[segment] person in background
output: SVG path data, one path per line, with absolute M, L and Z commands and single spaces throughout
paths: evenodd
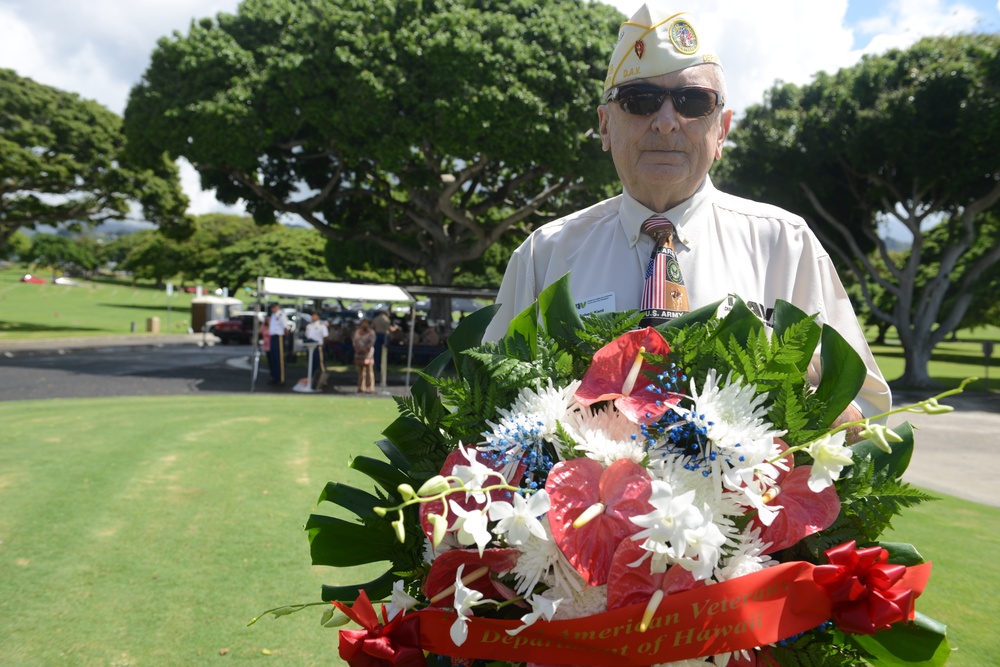
M 421 345 L 432 346 L 440 346 L 440 336 L 437 327 L 429 323 L 421 335 L 419 342 Z
M 358 393 L 374 393 L 374 354 L 375 332 L 371 327 L 368 318 L 363 318 L 352 336 L 352 343 L 354 350 L 354 362 L 358 371 Z
M 389 333 L 399 328 L 393 323 L 385 310 L 379 310 L 373 319 L 371 325 L 376 335 L 374 349 L 374 374 L 380 377 L 383 352 Z
M 319 312 L 311 312 L 311 321 L 307 324 L 305 332 L 305 341 L 317 344 L 312 353 L 312 364 L 313 374 L 310 380 L 312 389 L 319 389 L 320 379 L 325 374 L 324 355 L 323 351 L 326 339 L 329 337 L 329 331 L 327 323 L 321 319 Z
M 717 190 L 707 173 L 715 160 L 721 159 L 733 112 L 726 105 L 726 85 L 722 63 L 691 14 L 648 3 L 623 25 L 607 71 L 603 100 L 597 110 L 602 148 L 610 153 L 623 186 L 622 194 L 537 228 L 512 255 L 497 296 L 500 307 L 485 335 L 488 341 L 503 337 L 513 317 L 532 304 L 541 291 L 569 272 L 570 288 L 581 314 L 639 309 L 652 325 L 718 301 L 726 312 L 737 295 L 764 321 L 770 324 L 776 300 L 785 300 L 840 332 L 864 360 L 868 375 L 858 396 L 839 421 L 875 415 L 891 408 L 891 396 L 830 257 L 801 217 L 770 205 L 739 198 Z M 810 370 L 810 380 L 819 382 L 818 354 Z
M 281 309 L 279 303 L 272 303 L 270 307 L 270 313 L 267 324 L 269 340 L 268 359 L 271 378 L 269 385 L 283 386 L 285 382 L 284 347 L 284 338 L 289 327 L 289 322 L 287 317 Z

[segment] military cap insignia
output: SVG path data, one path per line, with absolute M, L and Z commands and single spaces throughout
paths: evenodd
M 634 46 L 634 50 L 637 56 L 640 60 L 643 56 L 645 48 L 644 42 L 640 39 L 635 42 Z
M 692 26 L 686 20 L 677 20 L 669 27 L 669 37 L 672 43 L 679 52 L 686 55 L 691 55 L 697 52 L 699 45 L 697 36 Z

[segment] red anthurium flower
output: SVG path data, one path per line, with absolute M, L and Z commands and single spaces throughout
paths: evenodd
M 510 589 L 494 581 L 493 575 L 501 575 L 511 571 L 516 564 L 519 554 L 516 549 L 486 549 L 481 557 L 477 549 L 456 549 L 441 554 L 434 561 L 421 590 L 433 606 L 451 606 L 454 596 L 454 585 L 458 568 L 463 565 L 463 582 L 467 587 L 480 592 L 486 597 L 494 599 L 510 599 Z
M 419 616 L 400 614 L 387 624 L 379 623 L 379 618 L 365 591 L 361 590 L 352 608 L 336 600 L 333 604 L 352 620 L 362 626 L 363 630 L 340 630 L 339 656 L 352 667 L 425 667 L 426 660 L 420 645 Z M 385 619 L 384 606 L 381 619 Z
M 670 403 L 675 403 L 680 399 L 672 394 L 662 394 L 649 390 L 649 379 L 647 373 L 658 374 L 662 371 L 641 357 L 642 352 L 664 356 L 670 352 L 670 346 L 655 329 L 648 327 L 624 334 L 596 352 L 590 366 L 585 373 L 575 396 L 578 402 L 585 405 L 613 399 L 615 407 L 635 423 L 652 423 L 665 413 Z
M 551 499 L 551 508 L 547 515 L 554 539 L 566 558 L 590 585 L 600 585 L 606 582 L 615 550 L 620 543 L 641 529 L 629 519 L 654 510 L 648 501 L 651 493 L 651 481 L 645 469 L 628 459 L 617 460 L 606 469 L 598 462 L 588 458 L 578 458 L 556 464 L 549 473 L 545 488 Z
M 906 566 L 888 564 L 888 552 L 880 547 L 857 549 L 854 540 L 825 551 L 829 564 L 817 566 L 814 571 L 814 580 L 827 591 L 833 602 L 833 621 L 843 632 L 870 635 L 888 628 L 894 623 L 913 618 L 916 591 L 897 584 L 906 572 Z
M 433 539 L 433 527 L 428 518 L 430 514 L 444 515 L 443 501 L 423 502 L 420 506 L 421 527 L 428 539 Z M 455 466 L 464 465 L 469 465 L 469 460 L 457 449 L 450 453 L 442 467 L 440 475 L 448 477 L 452 475 Z M 484 507 L 485 503 L 477 501 L 473 496 L 459 492 L 448 495 L 448 500 L 453 501 L 465 510 L 472 510 Z M 476 460 L 491 469 L 500 472 L 505 465 L 496 459 L 492 453 L 477 451 Z M 521 479 L 527 467 L 522 461 L 517 467 L 511 479 L 506 481 L 512 484 L 517 484 Z M 511 491 L 491 491 L 490 496 L 493 501 L 511 501 Z M 448 516 L 448 530 L 452 531 L 459 516 L 450 510 Z M 497 483 L 498 479 L 493 478 L 488 481 L 490 485 Z
M 656 591 L 660 590 L 667 595 L 705 586 L 706 581 L 696 581 L 690 572 L 679 566 L 670 567 L 663 573 L 651 573 L 651 560 L 647 558 L 635 567 L 629 565 L 640 560 L 646 552 L 637 541 L 626 539 L 618 546 L 613 558 L 608 580 L 607 598 L 609 610 L 640 603 L 648 603 Z
M 828 528 L 836 520 L 842 506 L 835 489 L 832 485 L 817 493 L 811 490 L 807 485 L 811 471 L 811 466 L 799 466 L 786 473 L 782 471 L 771 491 L 774 495 L 768 503 L 782 507 L 769 526 L 763 525 L 758 518 L 754 519 L 753 525 L 760 528 L 760 537 L 763 543 L 772 543 L 763 553 L 772 553 L 794 545 L 807 536 Z

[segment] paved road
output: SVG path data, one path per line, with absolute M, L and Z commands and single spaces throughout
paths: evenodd
M 146 395 L 176 395 L 210 393 L 246 393 L 250 392 L 249 346 L 204 344 L 201 335 L 150 338 L 122 337 L 70 341 L 62 340 L 23 342 L 0 341 L 0 401 L 58 398 L 107 397 Z M 290 369 L 285 388 L 268 387 L 266 361 L 262 356 L 262 370 L 256 386 L 256 392 L 288 392 L 297 379 L 306 375 L 305 370 Z M 353 373 L 334 375 L 325 393 L 357 395 Z M 390 378 L 388 393 L 405 393 L 404 378 Z
M 248 393 L 251 386 L 247 362 L 249 346 L 202 345 L 201 336 L 179 336 L 154 338 L 133 336 L 110 339 L 91 339 L 79 341 L 0 342 L 0 401 L 31 399 L 215 393 Z M 992 477 L 993 466 L 1000 462 L 1000 395 L 966 394 L 944 400 L 957 409 L 946 415 L 909 414 L 891 418 L 890 426 L 907 419 L 918 428 L 914 455 L 904 479 L 925 489 L 1000 507 L 1000 492 Z M 357 395 L 352 374 L 335 375 L 326 393 Z M 406 391 L 402 378 L 391 378 L 388 393 L 401 394 Z M 278 391 L 289 392 L 290 388 L 274 389 L 268 386 L 266 369 L 256 389 L 260 392 Z M 915 402 L 925 395 L 911 394 L 896 396 L 897 405 Z

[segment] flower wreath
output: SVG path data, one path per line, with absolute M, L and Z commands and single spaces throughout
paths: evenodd
M 860 389 L 867 371 L 859 356 L 837 332 L 785 302 L 777 302 L 771 331 L 739 300 L 722 316 L 716 303 L 662 326 L 638 329 L 636 312 L 577 316 L 566 277 L 544 291 L 536 304 L 516 317 L 503 341 L 483 344 L 481 336 L 495 309 L 486 308 L 466 318 L 449 339 L 447 351 L 424 371 L 377 444 L 386 460 L 356 456 L 350 465 L 376 483 L 375 494 L 331 481 L 319 499 L 356 514 L 356 522 L 313 513 L 307 524 L 313 564 L 343 567 L 388 560 L 390 568 L 374 581 L 351 586 L 324 586 L 325 626 L 356 622 L 362 630 L 340 630 L 340 656 L 353 667 L 502 662 L 607 666 L 678 665 L 855 665 L 944 664 L 949 651 L 943 626 L 914 610 L 931 568 L 911 545 L 878 541 L 894 514 L 931 497 L 901 481 L 914 444 L 908 423 L 892 430 L 870 419 L 830 428 Z M 810 386 L 805 374 L 818 344 L 823 372 L 818 386 Z M 936 401 L 948 393 L 896 411 L 949 411 Z M 847 446 L 847 427 L 861 426 L 862 441 Z M 312 605 L 271 609 L 277 616 Z

